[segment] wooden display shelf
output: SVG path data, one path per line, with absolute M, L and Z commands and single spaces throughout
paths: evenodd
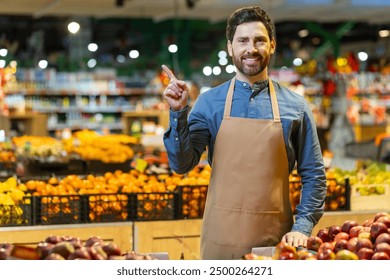
M 11 227 L 0 228 L 0 241 L 5 242 L 33 245 L 44 239 L 50 234 L 67 235 L 77 236 L 84 240 L 93 235 L 100 235 L 104 240 L 116 242 L 123 251 L 134 250 L 139 253 L 148 253 L 167 252 L 170 260 L 179 260 L 182 252 L 185 260 L 200 260 L 200 236 L 202 219 L 189 219 L 187 220 L 157 221 L 131 222 L 115 223 L 86 224 L 64 225 Z M 320 221 L 313 229 L 312 235 L 316 235 L 319 229 L 329 227 L 335 225 L 342 225 L 345 220 L 354 220 L 361 224 L 366 220 L 373 218 L 378 211 L 371 210 L 369 211 L 332 211 L 326 212 Z
M 193 220 L 154 221 L 140 222 L 102 223 L 96 224 L 51 225 L 45 226 L 2 227 L 0 227 L 0 238 L 1 242 L 28 245 L 34 246 L 51 234 L 56 235 L 66 235 L 79 237 L 84 241 L 92 235 L 96 235 L 100 236 L 105 240 L 114 242 L 124 251 L 134 250 L 139 253 L 148 253 L 167 252 L 170 259 L 179 261 L 182 251 L 186 259 L 198 260 L 200 256 L 200 237 L 201 219 L 195 219 Z
M 131 134 L 131 128 L 132 124 L 135 120 L 139 120 L 142 124 L 143 121 L 153 121 L 157 124 L 160 125 L 166 129 L 167 127 L 168 129 L 169 121 L 169 113 L 168 111 L 156 110 L 151 110 L 147 111 L 140 111 L 126 112 L 122 114 L 122 119 L 124 130 L 123 128 L 123 133 L 126 134 Z
M 15 122 L 20 122 L 22 123 L 24 127 L 24 131 L 22 133 L 25 135 L 42 136 L 46 136 L 48 135 L 47 124 L 47 116 L 44 114 L 32 112 L 27 112 L 22 114 L 20 113 L 13 113 L 9 115 L 9 119 L 11 124 Z

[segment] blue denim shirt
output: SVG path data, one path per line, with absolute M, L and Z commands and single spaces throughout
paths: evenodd
M 282 122 L 284 137 L 290 172 L 296 166 L 302 180 L 301 202 L 297 207 L 297 213 L 292 231 L 298 231 L 307 235 L 311 234 L 312 230 L 324 213 L 324 202 L 326 194 L 326 179 L 321 151 L 318 139 L 315 122 L 309 105 L 303 97 L 274 82 Z M 190 113 L 188 107 L 181 111 L 170 111 L 170 126 L 164 134 L 164 144 L 167 151 L 171 168 L 178 173 L 183 174 L 189 171 L 197 165 L 203 152 L 208 148 L 208 162 L 212 164 L 214 145 L 223 116 L 225 102 L 230 81 L 226 82 L 203 93 L 199 96 Z M 252 90 L 249 84 L 236 80 L 233 98 L 231 115 L 235 117 L 266 119 L 273 119 L 270 96 L 268 86 L 251 99 Z M 245 145 L 245 139 L 241 140 Z

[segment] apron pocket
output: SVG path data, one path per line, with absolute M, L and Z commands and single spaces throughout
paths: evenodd
M 240 246 L 240 241 L 242 233 L 242 229 L 241 222 L 242 213 L 238 208 L 237 210 L 233 209 L 224 208 L 216 206 L 211 206 L 208 213 L 207 217 L 204 221 L 205 225 L 204 226 L 205 231 L 203 233 L 203 237 L 208 240 L 218 245 L 229 246 Z
M 285 223 L 281 223 L 280 219 L 281 211 L 246 211 L 242 213 L 242 234 L 240 238 L 242 246 L 251 248 L 256 247 L 263 247 L 274 246 L 278 244 L 285 233 L 291 229 L 287 227 Z

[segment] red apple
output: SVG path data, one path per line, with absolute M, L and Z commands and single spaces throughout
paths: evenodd
M 373 224 L 374 219 L 367 219 L 367 221 L 366 219 L 362 225 L 363 227 L 367 227 L 371 226 L 372 222 Z
M 297 259 L 300 260 L 305 260 L 314 256 L 314 254 L 306 250 L 298 250 L 297 253 Z
M 348 241 L 347 248 L 348 250 L 352 252 L 355 252 L 356 245 L 358 240 L 358 237 L 353 237 Z
M 86 240 L 84 245 L 86 246 L 84 247 L 89 247 L 95 245 L 102 245 L 104 241 L 100 236 L 92 236 L 90 237 Z
M 334 247 L 334 246 L 335 245 L 330 242 L 323 242 L 318 249 L 318 253 L 329 249 L 333 251 Z
M 388 227 L 386 228 L 390 228 L 390 216 L 384 216 L 380 217 L 377 221 L 377 222 L 381 222 L 383 223 Z
M 56 244 L 63 241 L 63 238 L 61 236 L 57 235 L 49 235 L 45 240 L 45 242 L 49 243 Z
M 332 240 L 334 240 L 335 236 L 342 231 L 340 226 L 336 225 L 329 227 L 328 232 L 329 238 Z
M 378 252 L 374 253 L 371 259 L 372 260 L 390 260 L 390 259 L 389 255 L 384 252 Z
M 335 242 L 334 249 L 332 250 L 336 253 L 341 250 L 348 249 L 348 241 L 344 239 L 339 239 L 339 240 Z
M 352 220 L 348 220 L 344 222 L 341 227 L 342 232 L 348 233 L 349 234 L 350 229 L 353 227 L 357 226 L 358 224 L 356 221 Z
M 375 241 L 375 245 L 379 244 L 380 243 L 386 243 L 390 244 L 390 234 L 388 233 L 383 233 L 381 234 L 377 237 Z
M 336 253 L 336 260 L 358 260 L 358 256 L 354 253 L 348 250 L 344 249 L 345 250 L 341 250 Z
M 89 252 L 86 247 L 82 247 L 74 250 L 67 258 L 69 260 L 82 259 L 87 260 L 91 260 L 91 256 Z
M 246 253 L 248 254 L 244 254 L 242 258 L 244 260 L 254 260 L 258 258 L 258 255 L 257 255 L 253 253 Z
M 360 231 L 363 227 L 364 226 L 358 225 L 353 227 L 352 227 L 349 232 L 350 238 L 355 237 L 357 237 Z
M 90 254 L 92 260 L 107 260 L 108 257 L 106 252 L 102 249 L 101 245 L 93 245 L 95 246 L 86 247 L 88 251 Z
M 375 222 L 381 217 L 386 216 L 390 216 L 390 214 L 386 212 L 380 212 L 376 213 L 374 217 L 373 222 Z
M 323 228 L 318 231 L 316 236 L 317 236 L 324 242 L 328 242 L 332 240 L 329 237 L 328 230 L 327 228 Z
M 372 256 L 373 256 L 374 252 L 372 249 L 365 247 L 364 247 L 360 249 L 357 253 L 359 259 L 362 260 L 371 260 Z
M 342 239 L 346 240 L 350 240 L 348 239 L 350 238 L 348 233 L 345 232 L 341 232 L 339 233 L 334 237 L 334 241 L 336 241 L 337 243 L 337 241 Z
M 318 249 L 323 242 L 321 238 L 317 236 L 310 236 L 307 240 L 307 245 L 306 245 L 308 250 L 317 251 L 318 251 Z
M 9 258 L 11 253 L 10 251 L 4 248 L 0 248 L 0 260 L 5 260 Z
M 358 239 L 367 239 L 371 240 L 371 236 L 370 232 L 362 231 L 364 232 L 360 232 L 358 236 Z
M 384 252 L 390 256 L 390 245 L 386 243 L 380 243 L 376 245 L 374 250 L 375 254 L 377 252 Z
M 326 248 L 321 251 L 322 252 L 317 253 L 317 259 L 320 260 L 334 260 L 336 257 L 336 255 L 331 249 L 327 248 Z
M 102 249 L 106 252 L 108 256 L 116 255 L 118 256 L 122 255 L 121 249 L 119 247 L 116 243 L 112 242 L 108 242 L 108 243 L 103 244 Z
M 55 245 L 56 244 L 45 242 L 39 242 L 36 248 L 38 254 L 40 258 L 41 259 L 45 259 L 49 254 L 51 250 Z
M 373 245 L 370 239 L 364 238 L 359 238 L 358 236 L 358 238 L 354 252 L 357 253 L 360 249 L 364 247 L 368 248 L 373 249 Z
M 283 251 L 285 252 L 281 252 L 279 256 L 278 260 L 294 260 L 296 256 L 293 252 L 289 251 Z
M 370 234 L 374 241 L 380 234 L 384 233 L 387 233 L 387 227 L 384 223 L 376 221 L 371 226 Z

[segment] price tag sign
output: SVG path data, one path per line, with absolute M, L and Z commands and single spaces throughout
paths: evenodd
M 134 164 L 132 164 L 135 169 L 140 172 L 144 172 L 148 165 L 147 161 L 143 160 L 145 159 L 138 158 L 134 160 L 136 161 L 132 163 Z

